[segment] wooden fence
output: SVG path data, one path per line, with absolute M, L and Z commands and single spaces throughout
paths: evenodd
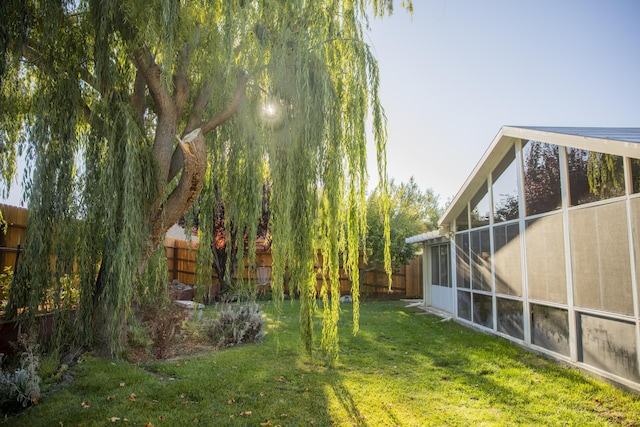
M 6 224 L 0 224 L 0 273 L 4 272 L 7 266 L 12 272 L 15 267 L 18 255 L 24 245 L 26 233 L 26 226 L 28 217 L 28 213 L 27 209 L 1 204 L 0 205 L 0 210 Z
M 360 291 L 361 295 L 379 298 L 422 297 L 422 263 L 420 257 L 415 257 L 409 264 L 399 267 L 394 273 L 392 277 L 393 284 L 391 293 L 388 292 L 386 272 L 380 270 L 367 271 Z M 3 272 L 6 266 L 13 270 L 16 263 L 16 258 L 25 240 L 28 211 L 22 208 L 0 204 L 0 209 L 6 222 L 6 230 L 0 230 L 0 266 Z M 197 243 L 170 238 L 164 241 L 167 254 L 169 277 L 170 281 L 177 280 L 182 283 L 192 285 L 196 283 L 195 272 Z M 272 263 L 271 252 L 258 249 L 256 256 L 256 265 L 266 267 L 270 267 Z M 351 285 L 346 275 L 341 270 L 340 279 L 340 290 L 342 295 L 349 294 Z M 211 281 L 212 285 L 210 296 L 215 296 L 219 291 L 219 284 L 216 276 L 212 275 Z M 322 277 L 318 274 L 317 281 L 318 291 L 322 284 Z M 249 278 L 249 270 L 246 266 L 243 275 L 245 279 Z M 256 273 L 252 272 L 251 277 L 256 278 Z
M 386 272 L 380 269 L 369 271 L 363 270 L 365 275 L 360 291 L 361 295 L 377 298 L 389 298 L 422 297 L 422 263 L 419 256 L 410 261 L 407 265 L 400 266 L 392 275 L 392 293 L 388 292 Z M 165 241 L 170 281 L 176 280 L 182 283 L 192 285 L 196 284 L 195 272 L 197 243 L 189 242 L 168 237 Z M 271 252 L 258 250 L 256 257 L 256 266 L 270 267 L 272 263 Z M 340 270 L 340 290 L 342 296 L 350 293 L 351 283 L 344 271 Z M 208 294 L 215 298 L 221 288 L 217 278 L 214 273 L 211 278 L 212 289 Z M 245 280 L 250 278 L 256 279 L 258 275 L 255 271 L 250 273 L 246 265 L 242 276 Z M 318 292 L 322 285 L 322 276 L 317 274 L 317 286 Z M 320 270 L 322 265 L 317 265 L 315 269 Z

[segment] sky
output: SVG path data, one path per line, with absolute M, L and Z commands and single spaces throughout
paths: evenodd
M 414 0 L 414 12 L 412 16 L 399 7 L 400 0 L 396 0 L 396 10 L 391 17 L 371 21 L 367 37 L 379 62 L 381 85 L 381 99 L 388 120 L 387 175 L 398 183 L 407 181 L 413 176 L 421 190 L 431 189 L 440 196 L 441 205 L 453 198 L 503 125 L 556 126 L 640 127 L 640 0 Z M 372 190 L 378 182 L 374 148 L 372 143 L 369 148 L 369 186 Z M 15 190 L 8 201 L 15 205 L 20 199 Z
M 503 125 L 519 126 L 640 127 L 640 0 L 414 0 L 414 15 L 410 15 L 397 5 L 391 17 L 372 21 L 368 37 L 379 63 L 381 84 L 381 98 L 388 120 L 388 143 L 387 148 L 388 176 L 398 182 L 406 182 L 413 176 L 421 190 L 429 188 L 439 195 L 441 204 L 454 197 Z M 372 146 L 368 147 L 370 186 L 377 184 L 374 150 Z

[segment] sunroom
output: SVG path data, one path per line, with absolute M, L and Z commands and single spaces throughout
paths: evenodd
M 502 128 L 442 216 L 439 231 L 411 237 L 406 241 L 424 244 L 424 304 L 449 313 L 456 319 L 565 361 L 640 391 L 639 351 L 640 339 L 640 297 L 638 286 L 640 275 L 640 128 L 566 128 L 506 126 Z

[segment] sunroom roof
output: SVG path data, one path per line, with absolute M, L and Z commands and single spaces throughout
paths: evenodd
M 615 141 L 619 141 L 640 143 L 640 128 L 617 128 L 595 127 L 539 127 L 519 126 L 520 128 L 561 134 L 594 138 Z
M 504 126 L 500 130 L 476 166 L 441 217 L 439 223 L 440 227 L 448 227 L 465 208 L 468 200 L 470 200 L 485 182 L 487 177 L 499 163 L 515 141 L 519 139 L 539 141 L 564 146 L 635 158 L 640 158 L 640 128 L 567 127 Z

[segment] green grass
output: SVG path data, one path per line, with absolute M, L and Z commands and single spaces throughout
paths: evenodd
M 134 364 L 89 358 L 70 370 L 75 379 L 71 385 L 43 397 L 39 404 L 5 423 L 12 426 L 94 426 L 117 425 L 142 426 L 147 423 L 156 426 L 277 426 L 397 426 L 630 425 L 640 425 L 640 401 L 638 397 L 518 348 L 504 340 L 479 333 L 452 322 L 443 322 L 401 302 L 369 302 L 362 305 L 360 333 L 351 335 L 351 306 L 344 303 L 341 316 L 341 354 L 337 367 L 329 368 L 307 358 L 299 346 L 297 308 L 285 303 L 283 314 L 275 315 L 270 304 L 264 307 L 268 317 L 266 338 L 262 344 L 242 346 L 216 352 L 203 352 L 169 361 Z M 316 332 L 320 332 L 320 319 L 317 315 Z

